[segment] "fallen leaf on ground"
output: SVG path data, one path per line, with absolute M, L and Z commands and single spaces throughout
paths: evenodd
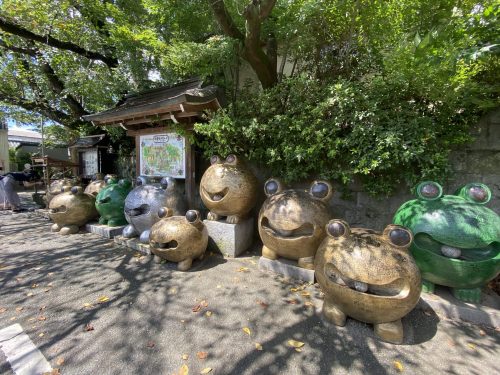
M 289 299 L 285 300 L 287 302 L 285 303 L 291 304 L 293 305 L 298 304 L 299 301 L 295 299 Z
M 32 284 L 31 288 L 35 288 L 39 286 L 39 284 L 35 283 L 33 284 Z
M 291 339 L 287 341 L 288 345 L 295 348 L 300 348 L 304 346 L 304 343 L 302 342 Z
M 265 309 L 265 308 L 269 307 L 269 303 L 268 305 L 265 301 L 259 300 L 258 300 L 255 302 L 261 306 L 261 307 Z
M 24 279 L 20 277 L 16 277 L 16 281 L 19 282 L 20 282 Z
M 37 336 L 42 337 L 44 336 L 44 333 L 41 333 Z
M 39 311 L 45 310 L 46 308 L 46 306 L 41 306 L 39 309 Z
M 52 276 L 54 273 L 55 272 L 50 272 L 46 275 L 48 276 Z
M 64 358 L 60 357 L 56 360 L 56 365 L 61 366 L 64 362 Z
M 479 334 L 482 336 L 486 336 L 486 332 L 484 330 L 480 329 Z
M 7 309 L 2 307 L 1 309 L 0 307 L 0 313 L 3 313 L 7 311 Z
M 212 370 L 212 368 L 207 367 L 200 371 L 200 374 L 207 374 L 211 372 Z
M 467 345 L 470 349 L 475 350 L 476 350 L 476 346 L 474 344 L 468 343 Z
M 393 364 L 395 368 L 396 368 L 398 372 L 403 372 L 404 368 L 400 361 L 394 361 Z
M 302 352 L 302 349 L 300 348 L 295 348 L 293 349 L 297 352 Z
M 185 364 L 183 364 L 180 369 L 178 373 L 178 375 L 188 375 L 189 373 L 189 369 L 187 365 Z
M 45 289 L 44 292 L 46 293 L 51 291 L 51 289 L 49 288 L 47 289 Z
M 105 296 L 101 296 L 100 298 L 99 296 L 98 302 L 100 303 L 104 303 L 108 301 L 109 301 L 109 297 Z
M 16 310 L 17 312 L 21 312 L 24 308 L 25 307 L 17 307 Z
M 84 303 L 83 306 L 85 308 L 90 308 L 94 306 L 90 303 Z
M 291 288 L 290 291 L 292 292 L 296 292 L 300 289 L 296 288 Z
M 52 370 L 48 372 L 45 372 L 41 375 L 60 375 L 60 370 L 57 368 L 56 368 L 52 369 Z
M 256 350 L 262 351 L 263 349 L 262 345 L 259 343 L 255 343 L 255 346 Z
M 217 285 L 216 288 L 222 288 L 222 285 Z
M 242 329 L 247 335 L 251 335 L 251 330 L 247 327 L 243 327 Z
M 43 316 L 39 316 L 38 319 L 40 321 L 45 321 L 47 318 L 46 317 L 42 315 Z
M 168 294 L 175 294 L 177 293 L 177 289 L 175 288 L 170 288 L 168 292 Z
M 208 307 L 208 302 L 206 300 L 202 300 L 200 303 L 201 306 L 204 307 Z
M 205 315 L 208 317 L 210 317 L 212 314 L 212 312 L 210 311 L 206 311 Z
M 149 348 L 153 348 L 155 346 L 155 342 L 151 341 L 150 340 L 147 344 L 148 349 Z
M 313 307 L 315 306 L 313 302 L 309 301 L 307 301 L 303 304 L 308 307 Z
M 30 292 L 25 295 L 28 297 L 30 297 L 34 295 L 32 292 Z
M 427 316 L 432 316 L 432 313 L 428 310 L 424 310 L 424 314 Z
M 133 255 L 133 257 L 139 258 L 143 256 L 144 255 L 140 252 L 135 252 Z
M 15 316 L 13 317 L 11 317 L 10 320 L 13 321 L 17 319 Z
M 302 291 L 304 292 L 301 292 L 301 295 L 304 297 L 310 297 L 310 293 L 306 291 Z
M 241 268 L 237 269 L 237 272 L 247 272 L 250 270 L 246 267 L 239 267 Z
M 198 359 L 202 360 L 207 358 L 208 354 L 207 352 L 201 351 L 202 352 L 197 352 L 197 354 L 196 354 L 198 358 Z
M 86 324 L 84 328 L 85 331 L 93 331 L 94 329 L 94 327 L 90 324 Z
M 189 356 L 188 354 L 183 354 L 182 357 L 183 360 L 188 360 Z
M 47 285 L 48 287 L 52 287 L 53 285 L 52 281 L 51 283 L 48 283 Z
M 192 312 L 199 312 L 201 310 L 201 306 L 202 305 L 198 304 L 196 305 L 192 308 Z

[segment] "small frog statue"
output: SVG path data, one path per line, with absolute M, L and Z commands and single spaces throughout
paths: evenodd
M 258 221 L 258 231 L 263 243 L 262 256 L 273 260 L 282 257 L 298 261 L 298 267 L 314 269 L 314 257 L 318 247 L 325 236 L 325 226 L 331 216 L 328 203 L 333 194 L 333 189 L 330 183 L 323 181 L 314 181 L 308 190 L 290 189 L 286 190 L 280 180 L 271 177 L 264 185 L 264 190 L 267 197 L 260 210 Z
M 99 224 L 102 224 L 110 226 L 119 226 L 127 224 L 124 214 L 124 205 L 125 199 L 131 188 L 131 184 L 129 180 L 123 179 L 117 182 L 114 178 L 108 179 L 106 187 L 100 190 L 96 197 L 96 208 L 100 215 Z
M 139 236 L 141 243 L 149 243 L 150 229 L 159 219 L 158 212 L 161 208 L 166 207 L 170 208 L 175 216 L 185 215 L 187 207 L 184 195 L 177 186 L 177 181 L 171 177 L 163 177 L 159 186 L 147 184 L 147 179 L 142 176 L 137 178 L 136 187 L 126 196 L 124 209 L 125 217 L 129 224 L 123 229 L 123 237 L 130 238 Z
M 255 205 L 257 198 L 257 188 L 258 182 L 255 176 L 247 166 L 235 155 L 230 154 L 223 162 L 217 155 L 210 157 L 211 165 L 205 172 L 202 177 L 200 184 L 200 192 L 201 198 L 206 207 L 210 210 L 207 219 L 212 220 L 218 220 L 225 216 L 227 223 L 235 224 L 241 222 L 248 214 Z
M 102 173 L 96 173 L 92 178 L 90 183 L 86 187 L 84 192 L 88 194 L 90 194 L 96 197 L 100 190 L 106 186 L 106 182 Z
M 45 197 L 46 203 L 47 201 L 47 206 L 49 206 L 51 201 L 54 197 L 62 192 L 69 191 L 69 188 L 79 185 L 76 179 L 65 178 L 61 178 L 63 179 L 54 180 L 50 185 L 47 193 Z M 64 188 L 69 187 L 66 189 Z
M 341 220 L 331 220 L 326 226 L 327 236 L 319 247 L 315 262 L 315 275 L 325 295 L 323 313 L 327 319 L 340 326 L 345 326 L 346 316 L 374 325 L 376 335 L 384 341 L 399 344 L 403 342 L 403 327 L 400 319 L 413 309 L 419 300 L 421 289 L 421 279 L 419 270 L 408 250 L 412 240 L 412 233 L 405 227 L 389 224 L 382 233 L 362 228 L 350 228 L 346 222 Z
M 443 189 L 437 182 L 426 181 L 419 184 L 416 188 L 417 199 L 404 203 L 395 214 L 394 222 L 409 228 L 415 236 L 411 251 L 422 274 L 424 292 L 433 292 L 435 284 L 450 287 L 454 296 L 461 301 L 479 303 L 481 298 L 481 288 L 500 273 L 500 216 L 484 205 L 491 199 L 491 190 L 483 183 L 471 183 L 462 187 L 453 195 L 443 195 Z
M 62 235 L 74 234 L 78 232 L 80 226 L 97 217 L 97 212 L 95 206 L 95 199 L 92 195 L 84 193 L 82 188 L 78 186 L 71 187 L 67 186 L 63 188 L 63 192 L 53 197 L 49 205 L 49 217 L 54 223 L 50 229 L 54 232 L 58 232 Z
M 200 213 L 195 210 L 188 210 L 185 216 L 173 216 L 173 210 L 165 207 L 159 210 L 158 215 L 161 219 L 151 227 L 150 244 L 151 251 L 155 256 L 155 260 L 165 259 L 165 260 L 178 263 L 177 268 L 180 271 L 186 271 L 191 268 L 193 260 L 198 258 L 202 260 L 208 244 L 208 232 L 201 219 Z

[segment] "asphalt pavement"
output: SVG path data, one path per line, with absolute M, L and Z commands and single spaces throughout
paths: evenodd
M 436 314 L 431 308 L 414 310 L 404 319 L 405 341 L 403 345 L 393 345 L 379 341 L 374 335 L 372 326 L 349 319 L 345 327 L 340 328 L 324 322 L 317 310 L 321 307 L 321 290 L 315 285 L 303 284 L 258 270 L 258 252 L 231 260 L 211 252 L 189 272 L 180 272 L 169 264 L 157 264 L 142 254 L 116 246 L 113 242 L 85 232 L 68 236 L 50 232 L 50 222 L 32 213 L 14 214 L 0 210 L 0 330 L 18 323 L 50 364 L 62 374 L 170 374 L 207 372 L 211 374 L 484 374 L 500 374 L 500 332 L 494 328 L 450 320 Z M 14 374 L 2 350 L 0 341 L 0 374 Z

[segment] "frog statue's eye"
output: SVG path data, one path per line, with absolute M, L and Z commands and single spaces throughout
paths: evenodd
M 314 181 L 311 185 L 309 192 L 312 196 L 321 200 L 326 201 L 330 200 L 330 199 L 333 194 L 333 189 L 330 183 L 329 182 L 318 180 L 320 181 Z
M 211 165 L 218 164 L 216 163 L 221 163 L 221 158 L 217 155 L 213 155 L 212 157 L 211 155 L 210 161 Z
M 160 184 L 163 189 L 172 188 L 175 186 L 175 179 L 171 177 L 163 177 L 160 182 Z
M 188 210 L 185 215 L 186 219 L 189 223 L 193 224 L 199 221 L 200 221 L 200 213 L 196 210 Z
M 158 217 L 162 219 L 162 218 L 166 218 L 172 216 L 173 216 L 173 210 L 170 208 L 165 207 L 161 207 L 158 211 Z
M 141 186 L 146 184 L 147 182 L 146 178 L 144 176 L 140 176 L 136 178 L 136 186 Z
M 350 233 L 350 228 L 347 222 L 346 222 L 342 220 L 334 219 L 329 222 L 326 226 L 326 231 L 329 236 L 335 238 L 339 238 L 344 236 L 348 236 Z
M 284 189 L 284 187 L 280 180 L 274 178 L 270 178 L 265 182 L 264 187 L 264 191 L 267 197 L 271 196 L 280 192 Z
M 73 195 L 77 195 L 83 192 L 83 189 L 81 187 L 77 186 L 72 186 L 74 187 L 71 187 L 70 191 Z
M 443 190 L 440 184 L 432 181 L 424 181 L 419 184 L 416 188 L 416 193 L 418 198 L 421 199 L 430 201 L 439 199 L 442 196 Z
M 491 192 L 489 188 L 485 185 L 481 183 L 471 183 L 466 185 L 460 189 L 458 194 L 469 201 L 473 203 L 484 204 L 488 203 L 491 198 Z
M 408 229 L 402 226 L 391 224 L 384 229 L 383 236 L 393 245 L 397 247 L 405 248 L 409 246 L 413 240 L 413 236 L 412 232 Z
M 231 164 L 233 165 L 237 164 L 238 160 L 236 155 L 232 154 L 231 154 L 227 156 L 226 161 L 227 164 Z

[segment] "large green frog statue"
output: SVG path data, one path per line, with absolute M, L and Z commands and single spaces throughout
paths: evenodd
M 484 205 L 491 199 L 491 191 L 486 185 L 479 183 L 471 183 L 464 186 L 453 195 L 442 195 L 443 188 L 436 182 L 427 181 L 419 184 L 416 189 L 417 199 L 404 203 L 395 214 L 394 223 L 402 225 L 410 229 L 414 235 L 414 241 L 411 247 L 411 251 L 422 273 L 424 291 L 433 293 L 435 284 L 451 287 L 453 294 L 459 300 L 476 303 L 480 302 L 481 288 L 489 281 L 496 277 L 500 271 L 500 216 Z
M 107 186 L 100 190 L 96 197 L 96 208 L 100 215 L 99 224 L 104 224 L 110 226 L 117 226 L 126 225 L 127 223 L 124 212 L 125 199 L 131 189 L 131 184 L 129 180 L 123 179 L 117 182 L 113 177 L 107 180 Z
M 315 275 L 325 295 L 323 309 L 324 316 L 338 326 L 344 326 L 348 316 L 364 322 L 373 324 L 377 336 L 383 340 L 398 344 L 403 343 L 403 327 L 401 319 L 414 308 L 420 298 L 421 286 L 420 273 L 408 250 L 412 240 L 412 233 L 404 227 L 391 224 L 381 233 L 366 228 L 351 228 L 345 221 L 333 219 L 326 226 L 327 236 L 320 245 L 315 258 Z

